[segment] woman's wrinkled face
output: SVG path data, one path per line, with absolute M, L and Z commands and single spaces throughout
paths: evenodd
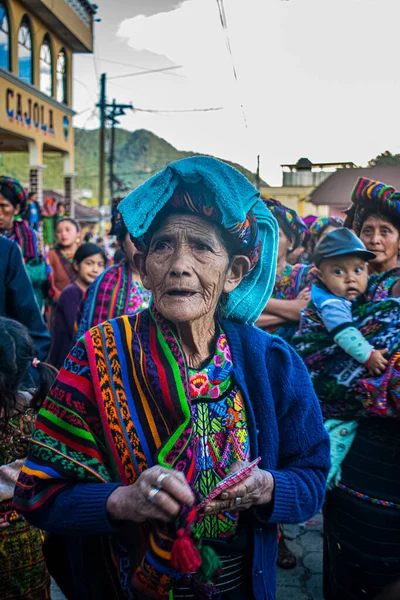
M 12 203 L 5 198 L 1 193 L 0 196 L 0 230 L 11 230 L 13 226 L 14 216 L 19 213 L 19 204 L 16 209 Z
M 214 314 L 221 294 L 232 291 L 240 282 L 242 275 L 233 274 L 235 267 L 231 267 L 229 257 L 216 226 L 203 218 L 192 215 L 169 215 L 152 237 L 147 255 L 141 268 L 142 281 L 147 288 L 151 290 L 155 306 L 164 317 L 172 322 L 179 323 L 195 320 L 205 316 Z M 246 274 L 249 264 L 244 269 Z M 246 257 L 239 257 L 247 261 Z
M 77 242 L 78 232 L 74 224 L 69 221 L 60 222 L 57 226 L 56 233 L 56 237 L 57 241 L 62 247 L 67 248 L 71 247 Z
M 393 268 L 397 265 L 400 246 L 400 233 L 394 225 L 378 216 L 370 216 L 364 222 L 360 234 L 360 238 L 363 242 L 368 250 L 376 253 L 376 258 L 368 262 L 373 267 L 385 267 L 385 270 Z

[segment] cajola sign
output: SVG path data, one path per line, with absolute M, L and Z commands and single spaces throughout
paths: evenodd
M 46 134 L 54 135 L 54 114 L 53 109 L 38 101 L 31 98 L 25 98 L 22 93 L 14 91 L 12 88 L 6 88 L 6 110 L 7 116 L 11 121 L 15 121 L 42 132 Z

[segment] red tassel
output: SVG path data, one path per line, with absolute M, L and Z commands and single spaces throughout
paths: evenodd
M 199 552 L 195 546 L 191 537 L 186 533 L 185 529 L 182 528 L 177 531 L 177 538 L 174 543 L 172 549 L 171 563 L 174 570 L 178 571 L 184 574 L 189 574 L 197 571 L 201 565 L 201 560 Z

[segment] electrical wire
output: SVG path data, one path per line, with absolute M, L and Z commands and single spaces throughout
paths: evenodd
M 134 107 L 134 111 L 138 112 L 153 113 L 180 113 L 203 112 L 207 112 L 224 110 L 224 107 L 216 107 L 202 108 L 180 109 L 148 109 L 138 108 Z
M 226 15 L 224 5 L 224 0 L 216 0 L 218 7 L 221 24 L 225 35 L 225 40 L 228 51 L 231 61 L 234 78 L 239 86 L 238 77 L 232 50 L 229 36 Z M 241 109 L 243 117 L 245 128 L 247 131 L 247 120 L 243 104 L 241 100 L 239 99 Z
M 126 66 L 137 69 L 142 70 L 146 69 L 144 68 L 146 67 L 135 65 L 135 64 L 116 61 L 111 60 L 102 58 L 98 59 L 103 62 L 117 65 Z M 175 73 L 171 73 L 167 71 L 164 74 L 176 77 L 185 78 L 185 76 Z M 172 68 L 174 67 L 169 67 Z
M 130 77 L 135 76 L 143 75 L 160 72 L 163 72 L 177 69 L 182 68 L 182 65 L 179 65 L 175 66 L 161 68 L 142 71 L 135 73 L 128 73 L 126 74 L 109 77 L 108 78 L 109 81 L 112 80 Z

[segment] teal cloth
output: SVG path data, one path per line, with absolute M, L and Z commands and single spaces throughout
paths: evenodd
M 147 231 L 156 216 L 169 200 L 180 183 L 201 183 L 213 193 L 222 215 L 222 227 L 229 228 L 244 220 L 251 209 L 258 222 L 262 246 L 260 258 L 254 268 L 235 290 L 230 293 L 225 313 L 227 318 L 244 323 L 253 324 L 261 314 L 272 292 L 275 280 L 277 248 L 278 244 L 278 227 L 275 219 L 261 200 L 257 189 L 237 170 L 214 158 L 203 156 L 197 156 L 176 161 L 132 192 L 120 202 L 119 208 L 128 231 L 134 237 L 140 237 Z
M 328 475 L 327 484 L 327 489 L 332 490 L 340 482 L 341 476 L 341 468 L 343 461 L 347 455 L 352 445 L 357 433 L 358 425 L 358 421 L 346 421 L 334 419 L 329 419 L 325 421 L 325 427 L 329 435 L 330 442 L 331 467 Z

